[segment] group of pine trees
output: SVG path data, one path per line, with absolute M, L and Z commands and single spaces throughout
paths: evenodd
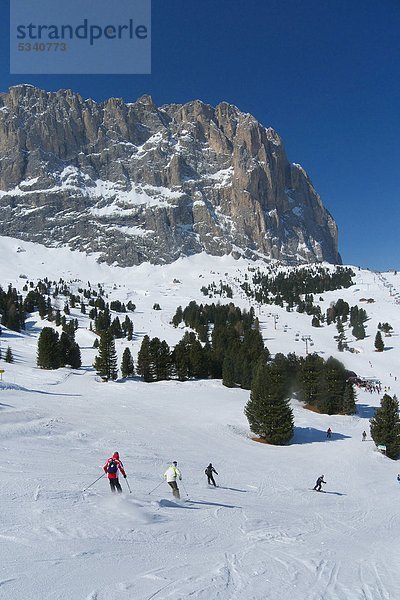
M 80 348 L 75 339 L 75 325 L 72 320 L 64 329 L 60 336 L 53 327 L 44 327 L 41 332 L 38 340 L 37 355 L 37 364 L 40 368 L 47 369 L 55 369 L 66 366 L 77 369 L 81 367 L 81 357 Z
M 351 287 L 354 273 L 351 269 L 338 266 L 334 272 L 321 266 L 309 268 L 299 268 L 289 272 L 283 271 L 276 273 L 270 268 L 265 270 L 257 269 L 253 273 L 251 283 L 247 280 L 240 285 L 243 291 L 257 302 L 263 304 L 274 304 L 283 306 L 284 302 L 289 310 L 304 303 L 304 296 L 329 291 Z
M 186 332 L 180 342 L 171 350 L 165 341 L 145 336 L 138 354 L 137 372 L 146 382 L 150 382 L 175 378 L 182 381 L 192 378 L 220 378 L 225 386 L 252 389 L 256 369 L 260 363 L 265 366 L 260 372 L 269 373 L 272 367 L 274 373 L 279 373 L 279 377 L 283 384 L 287 399 L 293 394 L 310 407 L 327 414 L 353 414 L 355 410 L 355 394 L 352 384 L 348 381 L 347 372 L 342 363 L 332 358 L 325 361 L 316 354 L 311 354 L 304 358 L 298 357 L 294 354 L 287 355 L 277 354 L 273 360 L 264 344 L 253 309 L 243 312 L 233 304 L 222 305 L 216 304 L 202 306 L 193 301 L 183 310 L 179 306 L 171 322 L 177 327 L 182 321 L 198 333 Z
M 174 378 L 183 381 L 192 378 L 222 378 L 224 385 L 231 387 L 237 386 L 250 389 L 255 363 L 261 355 L 269 358 L 269 352 L 264 346 L 257 319 L 254 316 L 254 310 L 242 311 L 232 303 L 225 305 L 214 304 L 208 305 L 198 304 L 193 300 L 184 310 L 179 306 L 171 322 L 177 327 L 183 321 L 187 327 L 192 327 L 196 332 L 186 332 L 181 340 L 171 350 L 166 342 L 155 338 L 144 337 L 138 356 L 137 372 L 148 382 Z
M 225 283 L 220 280 L 218 287 L 214 282 L 213 282 L 207 286 L 203 286 L 200 291 L 206 296 L 213 297 L 218 296 L 222 297 L 233 298 L 233 292 L 232 288 L 229 284 Z
M 316 353 L 292 360 L 292 373 L 294 378 L 295 392 L 299 400 L 321 413 L 328 414 L 343 414 L 350 415 L 356 413 L 355 394 L 353 385 L 348 379 L 348 374 L 343 364 L 331 356 L 326 361 Z
M 249 422 L 251 430 L 263 440 L 271 444 L 285 444 L 292 438 L 294 430 L 293 412 L 289 404 L 289 395 L 287 385 L 281 369 L 275 361 L 269 364 L 260 361 L 257 366 L 249 400 L 245 407 L 245 414 Z M 385 455 L 392 459 L 397 459 L 400 453 L 400 430 L 399 403 L 396 397 L 385 394 L 381 400 L 381 404 L 370 421 L 371 436 L 377 446 L 381 445 L 386 448 Z M 346 396 L 345 405 L 350 412 L 343 411 L 346 415 L 355 411 L 354 396 L 350 382 L 346 382 L 344 396 Z M 333 385 L 325 401 L 334 402 L 337 386 Z M 326 363 L 331 362 L 331 368 L 335 368 L 330 359 Z M 330 376 L 328 371 L 328 381 Z
M 115 346 L 115 337 L 111 328 L 109 328 L 100 333 L 100 340 L 98 344 L 98 353 L 95 358 L 94 362 L 94 366 L 98 375 L 102 378 L 103 381 L 115 380 L 118 376 L 117 352 Z M 123 378 L 129 378 L 135 376 L 135 371 L 133 358 L 130 350 L 127 346 L 123 353 L 121 364 L 121 373 Z
M 350 415 L 356 413 L 355 395 L 354 388 L 342 363 L 331 357 L 326 361 L 316 354 L 311 354 L 303 358 L 290 353 L 286 356 L 278 353 L 272 361 L 259 360 L 255 372 L 251 389 L 250 399 L 246 406 L 245 411 L 251 430 L 270 443 L 286 443 L 293 434 L 293 417 L 289 402 L 290 397 L 295 396 L 308 407 L 326 414 L 343 414 Z
M 0 287 L 0 312 L 1 318 L 0 323 L 9 329 L 14 331 L 19 332 L 25 328 L 26 311 L 22 297 L 10 284 L 6 292 Z
M 112 318 L 111 310 L 111 305 L 105 304 L 103 299 L 99 298 L 96 302 L 97 306 L 90 309 L 89 314 L 89 318 L 94 320 L 94 326 L 90 327 L 99 335 L 109 329 L 115 338 L 122 338 L 126 337 L 128 341 L 131 341 L 133 337 L 134 326 L 132 321 L 127 314 L 121 323 L 118 315 Z M 99 310 L 99 305 L 103 308 Z M 115 307 L 115 303 L 112 303 Z

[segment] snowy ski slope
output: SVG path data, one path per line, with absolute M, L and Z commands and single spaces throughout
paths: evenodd
M 80 370 L 43 371 L 36 367 L 37 335 L 46 323 L 33 314 L 23 335 L 3 329 L 0 341 L 3 354 L 10 344 L 16 361 L 12 364 L 0 363 L 4 372 L 0 388 L 0 599 L 13 600 L 396 600 L 400 598 L 399 552 L 400 487 L 396 480 L 400 465 L 379 453 L 370 438 L 361 443 L 361 435 L 382 395 L 358 391 L 358 414 L 352 417 L 320 415 L 306 410 L 294 400 L 295 437 L 287 447 L 272 447 L 252 441 L 243 409 L 249 395 L 245 390 L 224 388 L 219 381 L 167 382 L 148 384 L 136 380 L 100 383 L 91 365 L 95 354 L 88 318 L 76 310 L 70 312 L 80 323 L 76 338 L 81 347 L 83 365 Z M 9 238 L 0 238 L 1 286 L 11 283 L 21 290 L 26 280 L 42 278 L 76 280 L 71 286 L 102 283 L 111 299 L 132 300 L 138 308 L 132 315 L 136 332 L 130 346 L 135 359 L 144 335 L 157 336 L 173 345 L 184 335 L 169 324 L 178 305 L 186 306 L 189 301 L 210 302 L 200 291 L 201 286 L 221 279 L 235 286 L 235 278 L 247 271 L 247 261 L 199 255 L 162 267 L 145 265 L 127 269 L 113 268 L 65 248 L 51 249 Z M 257 308 L 265 342 L 271 352 L 306 354 L 302 335 L 312 336 L 314 350 L 327 359 L 332 354 L 361 376 L 378 378 L 400 396 L 399 366 L 400 330 L 400 276 L 356 270 L 356 284 L 347 290 L 322 294 L 324 308 L 339 297 L 365 308 L 369 316 L 366 340 L 355 342 L 346 330 L 346 336 L 359 353 L 338 353 L 335 340 L 336 326 L 311 328 L 311 317 L 276 307 Z M 132 491 L 131 495 L 123 480 L 124 495 L 112 497 L 105 477 L 85 492 L 81 491 L 101 475 L 103 462 L 115 450 L 120 452 Z M 171 460 L 177 460 L 183 474 L 182 502 L 175 502 L 162 476 Z M 388 321 L 394 328 L 394 336 L 384 339 L 387 348 L 380 355 L 373 350 L 378 321 Z M 216 489 L 207 487 L 204 469 L 211 460 L 219 473 Z M 311 491 L 317 477 L 325 474 L 324 495 Z M 243 308 L 250 305 L 235 289 L 233 301 Z M 120 360 L 126 341 L 116 343 Z M 375 298 L 373 304 L 359 303 L 361 297 Z M 332 428 L 332 440 L 325 440 L 328 426 Z M 157 301 L 163 310 L 151 309 Z

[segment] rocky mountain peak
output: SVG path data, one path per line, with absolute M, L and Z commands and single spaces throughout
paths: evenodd
M 50 245 L 66 244 L 88 252 L 98 252 L 101 260 L 126 266 L 149 260 L 155 263 L 171 262 L 180 256 L 204 251 L 217 255 L 229 253 L 274 258 L 290 263 L 316 261 L 340 262 L 337 246 L 337 228 L 303 168 L 288 162 L 281 139 L 272 128 L 265 128 L 253 116 L 224 101 L 213 107 L 199 100 L 157 107 L 151 97 L 146 94 L 130 104 L 119 98 L 111 98 L 101 103 L 85 99 L 70 90 L 47 92 L 28 85 L 19 85 L 0 95 L 0 233 Z

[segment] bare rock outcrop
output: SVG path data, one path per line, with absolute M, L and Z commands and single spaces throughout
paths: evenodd
M 27 85 L 19 85 L 0 95 L 0 234 L 18 237 L 48 245 L 66 245 L 88 252 L 98 252 L 101 260 L 125 266 L 148 261 L 155 263 L 170 262 L 181 256 L 205 251 L 215 255 L 233 253 L 250 257 L 263 255 L 289 263 L 323 261 L 341 263 L 337 242 L 337 227 L 302 167 L 288 162 L 281 139 L 273 129 L 264 127 L 253 117 L 224 102 L 214 108 L 197 100 L 183 105 L 174 104 L 157 107 L 149 96 L 143 96 L 132 104 L 113 98 L 98 104 L 68 90 L 49 93 Z

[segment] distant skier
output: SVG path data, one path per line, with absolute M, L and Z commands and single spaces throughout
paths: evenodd
M 330 427 L 329 427 L 327 431 L 327 438 L 330 439 L 331 437 L 332 431 Z
M 397 480 L 400 485 L 400 474 L 397 475 Z
M 103 468 L 104 471 L 107 475 L 110 485 L 111 490 L 114 494 L 117 490 L 119 494 L 122 493 L 122 489 L 118 479 L 119 471 L 125 479 L 127 477 L 122 463 L 119 458 L 119 453 L 115 451 L 112 457 L 108 458 Z
M 366 431 L 365 433 L 365 429 L 362 434 L 362 441 L 365 441 L 367 436 Z
M 215 469 L 212 465 L 212 463 L 211 462 L 205 470 L 205 474 L 207 475 L 208 483 L 210 485 L 214 485 L 212 486 L 216 487 L 216 485 L 213 475 L 214 472 L 217 476 L 218 475 L 217 471 Z
M 322 484 L 326 484 L 326 482 L 324 480 L 324 475 L 319 476 L 314 487 L 313 490 L 317 491 L 321 491 L 321 488 Z
M 164 475 L 164 479 L 166 479 L 167 483 L 171 487 L 174 498 L 180 499 L 180 492 L 177 483 L 177 479 L 182 480 L 182 476 L 180 471 L 177 467 L 177 462 L 173 460 L 173 463 L 169 466 Z

